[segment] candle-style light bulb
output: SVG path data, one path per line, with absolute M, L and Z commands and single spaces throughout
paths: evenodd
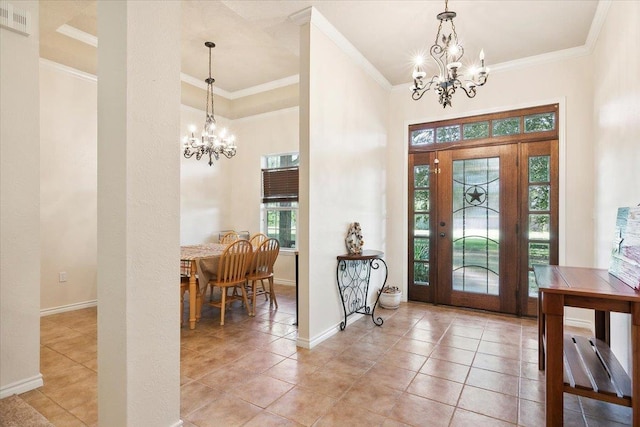
M 479 55 L 479 59 L 481 60 L 481 66 L 484 67 L 484 63 L 485 57 L 484 51 L 482 48 Z
M 424 58 L 421 56 L 417 56 L 414 61 L 415 64 L 412 76 L 414 80 L 418 80 L 422 79 L 426 77 L 426 73 L 423 68 L 422 66 L 424 63 Z

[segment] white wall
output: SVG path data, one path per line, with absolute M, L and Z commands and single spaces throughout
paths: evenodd
M 640 204 L 640 83 L 637 77 L 640 73 L 640 1 L 617 1 L 611 3 L 606 22 L 597 43 L 592 64 L 595 78 L 594 93 L 594 106 L 592 119 L 595 147 L 593 168 L 595 180 L 595 206 L 594 210 L 595 226 L 595 267 L 608 268 L 617 208 L 623 206 L 634 206 Z M 630 315 L 611 313 L 612 347 L 622 364 L 630 371 L 631 349 L 629 343 Z
M 240 230 L 249 230 L 252 234 L 261 230 L 260 204 L 261 200 L 261 157 L 265 155 L 295 152 L 299 152 L 299 107 L 294 107 L 234 120 L 232 126 L 237 138 L 239 146 L 238 155 L 231 161 L 235 163 L 231 171 L 231 196 L 226 207 L 230 215 L 229 228 Z M 282 250 L 274 267 L 275 280 L 277 283 L 295 285 L 295 261 L 294 252 Z
M 301 205 L 301 220 L 308 218 L 308 223 L 300 225 L 308 228 L 302 235 L 309 240 L 301 245 L 301 262 L 308 264 L 301 271 L 300 286 L 305 288 L 304 302 L 299 306 L 301 321 L 298 344 L 310 347 L 334 331 L 342 316 L 342 307 L 336 284 L 336 256 L 346 253 L 344 239 L 350 223 L 356 221 L 362 225 L 366 249 L 383 249 L 386 213 L 385 157 L 387 140 L 388 91 L 377 83 L 352 56 L 345 53 L 345 44 L 338 45 L 334 40 L 343 41 L 332 32 L 333 40 L 326 32 L 334 29 L 319 15 L 322 28 L 316 25 L 315 16 L 311 17 L 311 24 L 303 27 L 303 33 L 308 31 L 307 40 L 302 36 L 301 56 L 309 68 L 309 77 L 301 75 L 301 102 L 309 106 L 301 109 L 301 115 L 307 114 L 308 134 L 304 135 L 306 126 L 301 125 L 301 185 L 308 179 L 308 186 L 301 188 L 301 198 L 307 199 Z
M 40 298 L 40 147 L 38 65 L 39 43 L 39 7 L 37 1 L 24 1 L 14 5 L 20 9 L 25 10 L 31 15 L 31 35 L 27 37 L 6 29 L 0 29 L 0 121 L 0 349 L 0 399 L 15 393 L 22 393 L 42 385 L 42 377 L 39 372 L 40 362 L 40 324 L 39 320 Z
M 297 152 L 299 148 L 298 139 L 299 128 L 298 124 L 299 118 L 298 107 L 286 109 L 235 120 L 233 126 L 240 147 L 238 153 L 233 159 L 234 167 L 231 171 L 231 192 L 232 196 L 228 202 L 228 210 L 234 214 L 230 222 L 231 228 L 238 230 L 249 230 L 252 234 L 260 230 L 261 176 L 261 157 L 268 154 L 273 154 Z
M 95 78 L 72 73 L 55 64 L 40 60 L 40 116 L 41 138 L 40 220 L 42 249 L 40 283 L 41 291 L 40 306 L 45 314 L 96 303 L 97 227 L 97 159 L 97 90 Z M 67 272 L 67 282 L 59 282 L 59 272 Z
M 176 140 L 176 154 L 181 159 L 180 182 L 180 201 L 181 245 L 188 245 L 218 241 L 218 231 L 232 229 L 232 216 L 229 210 L 229 204 L 233 197 L 233 183 L 231 174 L 236 164 L 236 157 L 230 160 L 224 157 L 217 161 L 214 158 L 212 167 L 208 165 L 208 156 L 198 161 L 195 156 L 189 159 L 183 158 L 182 140 Z M 201 134 L 206 115 L 204 111 L 182 105 L 181 110 L 181 116 L 180 139 L 188 134 L 193 125 L 196 129 L 196 138 Z M 216 123 L 219 128 L 228 127 L 230 122 L 224 117 L 216 116 Z M 239 146 L 240 153 L 243 146 Z

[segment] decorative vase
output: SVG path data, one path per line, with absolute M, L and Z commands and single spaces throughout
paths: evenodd
M 378 301 L 380 306 L 387 309 L 396 309 L 399 307 L 402 295 L 402 291 L 397 287 L 386 287 L 381 290 L 380 296 Z
M 358 255 L 362 253 L 364 242 L 361 227 L 358 221 L 350 224 L 345 241 L 346 247 L 349 255 Z

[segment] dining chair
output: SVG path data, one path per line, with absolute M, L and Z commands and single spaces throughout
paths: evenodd
M 258 248 L 263 242 L 269 238 L 266 234 L 258 232 L 252 236 L 251 235 L 250 241 L 252 245 L 254 248 Z
M 237 240 L 226 247 L 219 260 L 218 269 L 215 275 L 208 283 L 213 287 L 219 287 L 221 291 L 221 299 L 218 301 L 210 301 L 209 304 L 215 307 L 219 307 L 221 311 L 221 316 L 220 325 L 224 325 L 225 314 L 226 306 L 237 300 L 243 301 L 249 315 L 252 315 L 248 301 L 245 286 L 247 269 L 251 260 L 253 251 L 249 240 Z M 230 287 L 234 290 L 231 295 L 227 294 Z M 239 289 L 241 294 L 236 293 Z
M 252 312 L 255 317 L 256 298 L 259 295 L 265 294 L 265 301 L 268 297 L 271 308 L 274 304 L 277 309 L 278 305 L 274 289 L 274 280 L 273 267 L 276 259 L 279 253 L 279 241 L 273 238 L 269 238 L 259 245 L 253 253 L 248 272 L 246 277 L 251 294 L 252 306 Z M 268 280 L 269 286 L 268 291 L 264 285 L 264 280 Z M 258 282 L 259 280 L 261 289 L 258 291 Z
M 233 230 L 229 230 L 220 233 L 219 238 L 219 243 L 227 245 L 236 241 L 240 239 L 239 233 Z M 213 301 L 214 296 L 213 295 L 213 286 L 207 285 L 204 293 L 206 293 L 206 289 L 210 287 L 210 301 Z
M 239 240 L 239 235 L 237 232 L 233 231 L 228 231 L 230 232 L 226 232 L 223 236 L 219 238 L 219 243 L 224 244 L 229 244 Z

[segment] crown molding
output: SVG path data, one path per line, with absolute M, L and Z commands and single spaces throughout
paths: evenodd
M 586 39 L 585 44 L 590 53 L 595 49 L 595 46 L 607 16 L 612 0 L 599 0 L 595 14 L 591 24 L 590 30 Z
M 207 90 L 207 86 L 204 81 L 196 78 L 187 74 L 180 72 L 181 81 L 201 89 L 203 90 Z M 219 88 L 214 85 L 214 94 L 221 96 L 227 99 L 233 99 L 233 93 L 224 90 Z
M 277 110 L 273 110 L 248 116 L 243 116 L 233 120 L 234 123 L 241 123 L 247 121 L 252 121 L 252 120 L 265 118 L 287 114 L 293 112 L 299 112 L 299 106 L 292 106 L 294 107 L 289 107 Z
M 79 78 L 93 82 L 97 82 L 97 76 L 56 62 L 49 60 L 45 58 L 39 58 L 40 65 L 59 71 L 67 73 Z
M 287 86 L 293 85 L 299 83 L 299 74 L 298 74 L 269 82 L 244 89 L 240 90 L 230 93 L 232 99 L 236 99 L 265 92 Z
M 299 75 L 294 75 L 269 82 L 233 92 L 229 92 L 221 89 L 214 86 L 214 93 L 224 97 L 230 100 L 233 100 L 248 96 L 257 94 L 299 83 Z M 207 90 L 207 85 L 202 81 L 182 72 L 181 75 L 181 80 L 186 83 L 199 88 L 203 90 Z
M 493 65 L 490 66 L 490 71 L 493 72 L 514 70 L 564 60 L 588 55 L 591 53 L 587 47 L 583 45 L 583 46 L 560 50 L 538 55 L 522 58 Z
M 80 30 L 67 24 L 63 24 L 55 30 L 62 34 L 86 44 L 96 47 L 98 46 L 98 38 L 93 35 Z
M 306 8 L 294 13 L 288 16 L 290 20 L 297 25 L 301 26 L 311 22 L 313 6 L 310 6 Z
M 346 54 L 355 62 L 372 78 L 381 86 L 387 90 L 391 90 L 392 86 L 388 80 L 381 74 L 376 67 L 372 65 L 360 51 L 341 33 L 314 7 L 310 7 L 289 16 L 290 20 L 299 25 L 310 23 L 314 25 L 328 37 Z

